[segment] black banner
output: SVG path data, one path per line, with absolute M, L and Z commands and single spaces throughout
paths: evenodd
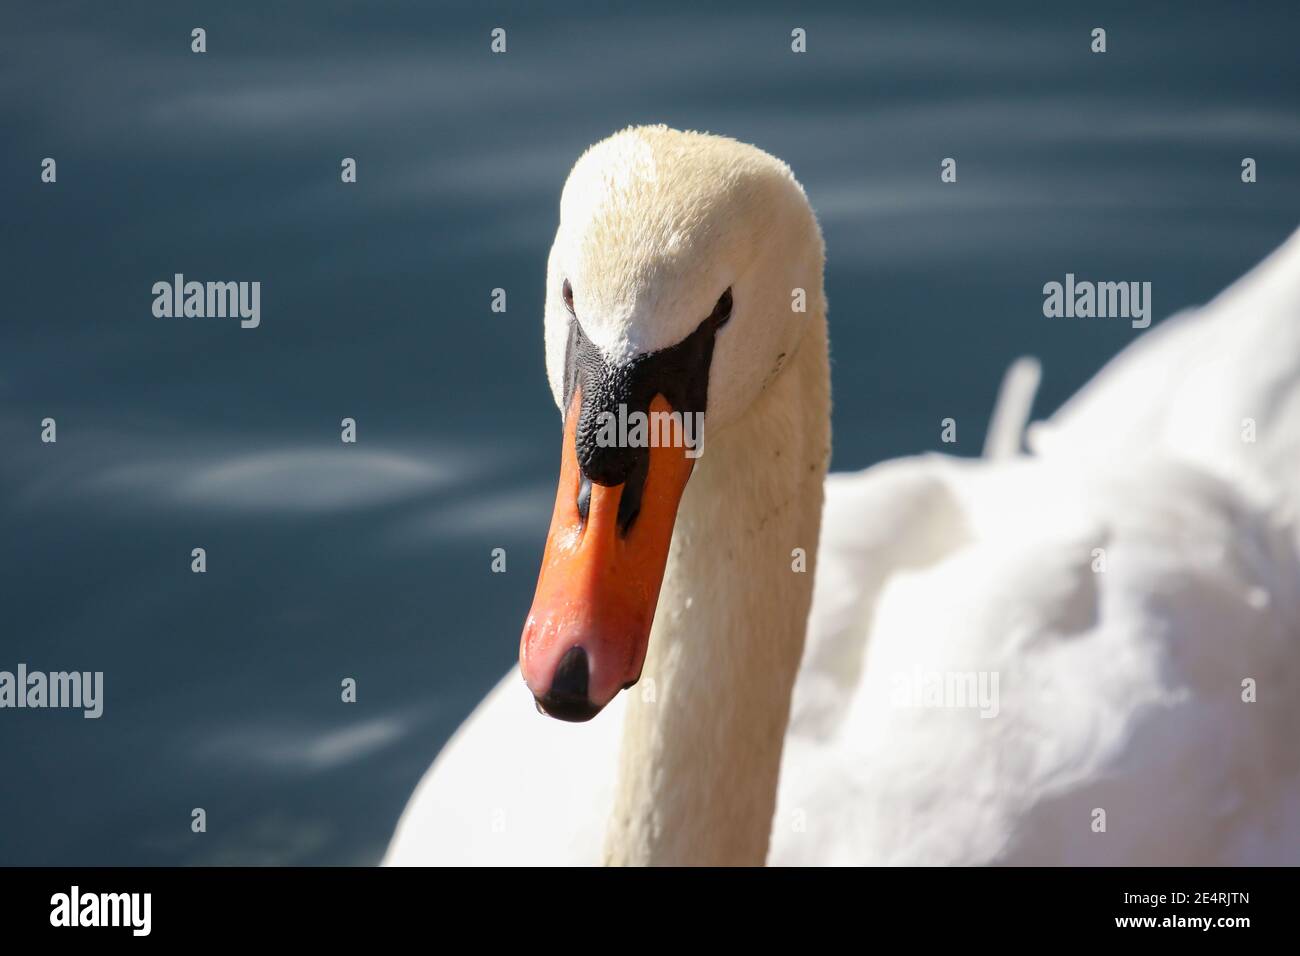
M 818 937 L 827 931 L 917 936 L 916 943 L 988 939 L 991 932 L 1007 938 L 1030 934 L 1043 939 L 1108 938 L 1174 942 L 1206 937 L 1224 945 L 1279 933 L 1290 924 L 1296 872 L 1283 869 L 1156 869 L 586 870 L 504 870 L 440 871 L 345 869 L 121 869 L 0 869 L 0 910 L 6 941 L 76 936 L 78 944 L 143 938 L 188 943 L 278 941 L 334 943 L 400 934 L 439 945 L 464 933 L 516 932 L 545 945 L 558 933 L 589 934 L 599 922 L 612 919 L 630 934 L 686 925 L 702 936 L 763 927 L 817 928 Z

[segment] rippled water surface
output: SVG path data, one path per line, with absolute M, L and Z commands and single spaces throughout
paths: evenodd
M 1044 319 L 1041 286 L 1064 275 L 1152 282 L 1156 319 L 1206 299 L 1277 245 L 1298 224 L 1300 125 L 1295 5 L 1041 11 L 1041 4 L 800 8 L 656 3 L 648 16 L 611 4 L 317 4 L 38 4 L 7 8 L 0 33 L 0 161 L 6 301 L 0 322 L 0 667 L 105 672 L 105 714 L 0 709 L 0 863 L 347 863 L 376 861 L 409 792 L 440 746 L 513 659 L 549 519 L 560 425 L 544 381 L 540 318 L 545 262 L 564 174 L 585 145 L 627 124 L 657 122 L 716 131 L 758 144 L 789 162 L 805 185 L 826 232 L 835 398 L 835 467 L 842 470 L 930 449 L 977 455 L 1001 373 L 1018 354 L 1038 354 L 1045 366 L 1037 413 L 1046 415 L 1137 333 L 1124 322 Z M 151 285 L 174 275 L 262 282 L 262 324 L 153 318 Z M 358 158 L 359 183 L 339 184 L 341 157 Z M 487 52 L 491 27 L 508 28 L 508 53 Z M 958 445 L 940 446 L 939 420 L 958 420 Z M 958 184 L 939 183 L 939 160 L 958 158 Z M 1107 28 L 1109 53 L 1089 53 L 1091 27 Z M 208 29 L 208 54 L 188 52 L 193 26 Z M 338 441 L 343 416 L 359 422 L 356 447 Z M 789 52 L 791 27 L 808 30 L 808 54 Z M 1258 160 L 1259 183 L 1239 182 L 1243 156 Z M 190 573 L 191 548 L 207 548 L 208 573 Z M 45 156 L 58 160 L 57 185 L 38 182 Z M 58 444 L 39 442 L 42 418 L 57 419 Z M 508 574 L 489 572 L 494 547 L 508 549 Z M 339 702 L 341 678 L 357 679 L 358 702 Z M 190 833 L 191 808 L 207 810 L 208 833 Z M 508 312 L 488 310 L 494 287 L 508 289 Z

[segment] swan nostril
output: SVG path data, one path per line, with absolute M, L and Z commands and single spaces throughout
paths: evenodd
M 592 490 L 592 484 L 588 476 L 582 475 L 577 501 L 577 509 L 580 519 L 584 522 L 586 521 L 589 513 Z
M 539 711 L 549 716 L 565 721 L 578 722 L 589 720 L 599 712 L 601 707 L 593 703 L 588 697 L 589 667 L 586 651 L 579 645 L 566 651 L 557 669 L 550 688 L 546 694 L 536 700 Z

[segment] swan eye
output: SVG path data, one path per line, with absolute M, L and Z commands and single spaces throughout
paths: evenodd
M 715 328 L 723 325 L 730 318 L 733 306 L 733 300 L 731 288 L 728 288 L 719 299 L 710 317 L 710 321 L 714 324 Z
M 568 311 L 572 314 L 574 313 L 573 293 L 570 281 L 565 279 L 562 288 L 562 295 L 564 303 Z

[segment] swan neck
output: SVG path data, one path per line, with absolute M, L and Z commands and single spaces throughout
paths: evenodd
M 605 862 L 634 865 L 761 865 L 766 861 L 791 694 L 802 654 L 819 535 L 824 479 L 829 458 L 829 384 L 824 313 L 809 314 L 809 329 L 794 356 L 742 419 L 708 438 L 682 501 L 641 681 L 630 690 L 615 803 L 606 838 Z

